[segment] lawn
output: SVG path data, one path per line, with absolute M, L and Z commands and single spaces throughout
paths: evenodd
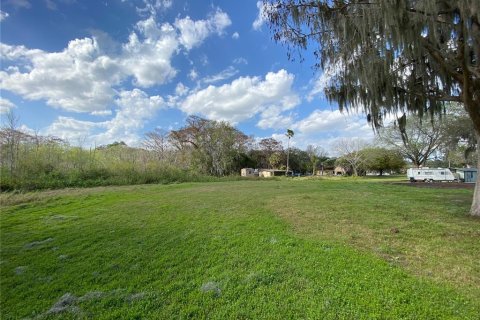
M 290 319 L 480 319 L 480 220 L 466 216 L 473 190 L 417 188 L 380 179 L 281 179 L 265 181 L 245 181 L 75 189 L 24 194 L 3 194 L 1 218 L 1 319 L 141 319 Z

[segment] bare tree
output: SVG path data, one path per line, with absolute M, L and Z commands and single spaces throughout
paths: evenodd
M 337 142 L 335 148 L 336 152 L 342 156 L 338 159 L 347 163 L 351 168 L 354 176 L 358 176 L 358 170 L 365 160 L 361 150 L 367 147 L 368 145 L 364 140 L 360 139 L 348 139 L 344 138 Z
M 442 124 L 437 121 L 423 121 L 414 115 L 406 119 L 406 123 L 401 126 L 393 124 L 379 130 L 378 141 L 387 148 L 393 148 L 397 150 L 406 158 L 412 161 L 413 165 L 418 167 L 424 165 L 431 155 L 441 147 L 443 141 Z M 403 121 L 401 117 L 399 121 Z
M 145 134 L 145 138 L 143 144 L 146 149 L 154 152 L 158 160 L 165 160 L 172 146 L 171 146 L 169 138 L 169 133 L 162 129 L 157 128 L 153 131 L 149 132 Z
M 11 175 L 14 174 L 18 158 L 19 148 L 21 138 L 23 134 L 18 128 L 19 117 L 15 115 L 11 110 L 6 115 L 5 122 L 2 126 L 1 133 L 1 140 L 2 158 L 8 162 L 8 167 Z

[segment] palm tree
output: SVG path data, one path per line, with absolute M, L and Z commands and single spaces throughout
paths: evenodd
M 287 129 L 287 131 L 286 136 L 288 137 L 287 152 L 287 159 L 286 174 L 285 174 L 287 177 L 289 170 L 289 144 L 290 140 L 294 135 L 294 131 L 290 129 Z

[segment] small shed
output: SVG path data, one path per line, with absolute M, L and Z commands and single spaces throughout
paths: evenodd
M 466 183 L 476 183 L 478 171 L 477 168 L 460 168 L 455 170 L 458 173 L 460 180 Z
M 258 176 L 258 171 L 252 168 L 242 168 L 241 171 L 241 176 L 244 177 L 251 177 Z
M 336 166 L 334 169 L 334 175 L 338 176 L 342 175 L 342 176 L 347 174 L 347 172 L 344 167 L 340 166 Z
M 284 176 L 286 175 L 286 171 L 285 170 L 269 169 L 260 169 L 259 172 L 259 176 L 262 177 L 269 177 L 280 176 Z

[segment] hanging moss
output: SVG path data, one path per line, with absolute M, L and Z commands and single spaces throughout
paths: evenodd
M 384 0 L 375 2 L 356 0 L 275 0 L 267 12 L 275 39 L 283 42 L 292 49 L 298 46 L 302 48 L 314 48 L 314 55 L 318 59 L 317 68 L 334 70 L 325 91 L 327 98 L 338 103 L 340 110 L 359 109 L 370 115 L 371 123 L 375 126 L 381 126 L 382 114 L 404 112 L 432 116 L 442 112 L 442 103 L 453 100 L 463 102 L 467 111 L 474 122 L 476 130 L 480 132 L 480 36 L 480 0 Z

